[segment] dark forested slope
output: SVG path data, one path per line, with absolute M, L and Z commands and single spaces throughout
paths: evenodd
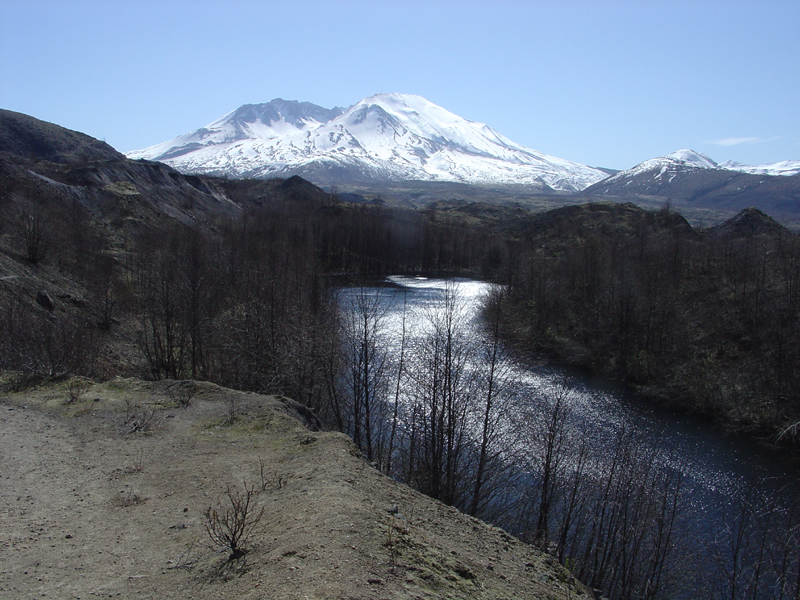
M 800 238 L 756 209 L 748 209 L 726 223 L 709 230 L 696 231 L 678 214 L 665 210 L 650 213 L 634 206 L 606 203 L 559 209 L 535 217 L 528 239 L 517 246 L 509 291 L 508 332 L 522 347 L 625 380 L 657 396 L 688 408 L 722 416 L 739 427 L 775 431 L 800 417 Z

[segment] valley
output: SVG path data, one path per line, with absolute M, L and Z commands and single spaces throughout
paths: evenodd
M 3 400 L 9 422 L 17 423 L 21 406 L 35 406 L 34 444 L 59 418 L 78 429 L 84 421 L 106 432 L 90 443 L 147 442 L 128 400 L 175 412 L 151 438 L 166 446 L 180 421 L 182 437 L 200 431 L 168 392 L 187 381 L 203 390 L 196 407 L 209 418 L 220 419 L 228 398 L 247 397 L 247 411 L 228 420 L 257 430 L 257 441 L 236 438 L 230 428 L 212 429 L 238 448 L 278 441 L 267 423 L 287 405 L 305 426 L 318 421 L 359 459 L 347 468 L 365 469 L 377 480 L 369 495 L 384 494 L 399 479 L 453 512 L 457 536 L 479 531 L 477 518 L 495 523 L 532 544 L 518 547 L 536 557 L 522 565 L 553 584 L 546 592 L 520 576 L 504 594 L 514 598 L 545 593 L 558 597 L 592 593 L 558 569 L 548 572 L 546 550 L 609 598 L 627 598 L 635 587 L 654 599 L 672 597 L 662 575 L 683 573 L 664 548 L 666 528 L 639 539 L 623 526 L 592 536 L 589 515 L 613 506 L 638 509 L 664 520 L 679 501 L 679 480 L 656 475 L 646 445 L 623 435 L 609 447 L 630 470 L 589 473 L 576 436 L 561 418 L 565 395 L 550 385 L 530 403 L 527 424 L 551 421 L 551 429 L 532 429 L 530 448 L 539 448 L 516 483 L 530 486 L 529 504 L 500 512 L 509 497 L 507 443 L 498 417 L 502 385 L 493 367 L 478 379 L 460 378 L 466 354 L 480 352 L 487 366 L 501 350 L 521 361 L 552 361 L 636 388 L 653 401 L 697 415 L 777 447 L 779 459 L 788 461 L 797 447 L 793 424 L 799 422 L 800 248 L 798 237 L 769 206 L 797 207 L 792 195 L 795 176 L 745 175 L 770 182 L 752 193 L 766 209 L 739 208 L 735 197 L 717 203 L 648 186 L 629 196 L 618 191 L 534 186 L 433 181 L 347 181 L 320 187 L 297 175 L 268 180 L 184 173 L 158 161 L 126 158 L 100 141 L 6 110 L 0 119 L 0 361 Z M 420 343 L 407 382 L 390 374 L 404 370 L 395 360 L 382 362 L 376 344 L 380 312 L 369 293 L 359 299 L 363 328 L 348 322 L 336 300 L 342 281 L 356 290 L 388 275 L 423 276 L 473 277 L 500 285 L 481 310 L 486 339 L 467 334 L 462 345 L 450 346 L 463 322 L 458 305 L 431 301 L 429 317 L 443 328 Z M 799 561 L 791 539 L 771 536 L 774 522 L 795 519 L 795 506 L 764 507 L 753 492 L 724 517 L 734 523 L 758 514 L 743 530 L 740 594 L 761 599 L 776 582 L 792 590 L 788 575 Z M 393 579 L 400 551 L 392 539 L 388 555 L 369 565 L 382 585 L 391 580 L 394 596 L 469 597 L 475 577 L 490 590 L 495 572 L 519 572 L 518 555 L 506 567 L 456 563 L 452 573 L 428 573 L 423 550 L 407 553 L 403 569 L 425 574 L 424 581 Z M 605 567 L 599 557 L 623 556 L 639 542 L 656 550 L 657 562 L 630 561 L 627 571 Z M 276 539 L 263 538 L 251 556 L 258 572 L 275 573 Z M 235 455 L 219 450 L 222 462 L 208 485 L 221 489 L 227 474 L 250 476 L 229 467 Z M 244 577 L 240 563 L 206 553 L 204 574 L 215 565 Z M 98 405 L 70 396 L 75 380 L 97 390 Z M 397 393 L 416 393 L 415 411 L 398 420 Z M 11 548 L 23 566 L 33 560 L 16 532 Z M 185 446 L 187 470 L 202 460 L 186 437 L 173 439 Z M 721 170 L 686 166 L 688 183 Z M 291 440 L 276 450 L 303 470 Z M 359 543 L 383 544 L 366 525 L 358 528 Z M 596 495 L 599 481 L 616 491 L 613 504 Z M 559 466 L 547 461 L 547 439 L 558 446 Z M 226 589 L 246 591 L 256 580 L 237 578 Z M 275 519 L 293 519 L 294 495 Z M 204 583 L 189 571 L 177 590 Z M 467 425 L 481 422 L 484 436 L 466 436 Z M 724 571 L 731 558 L 721 549 L 713 558 Z M 95 510 L 113 520 L 102 493 Z M 311 495 L 321 492 L 316 480 L 296 492 Z M 582 509 L 562 511 L 571 493 Z M 344 544 L 339 532 L 319 544 Z M 299 439 L 308 434 L 279 419 Z M 112 579 L 119 576 L 112 564 L 102 563 Z M 770 562 L 756 558 L 769 549 Z M 11 587 L 22 580 L 8 573 Z

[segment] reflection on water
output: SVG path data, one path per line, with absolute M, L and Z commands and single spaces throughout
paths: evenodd
M 516 375 L 524 384 L 545 392 L 556 389 L 568 375 L 573 392 L 569 395 L 571 412 L 583 435 L 590 439 L 596 448 L 612 444 L 621 428 L 640 434 L 637 438 L 653 446 L 657 454 L 657 465 L 682 473 L 691 503 L 698 515 L 713 509 L 727 498 L 735 495 L 755 477 L 768 478 L 778 491 L 785 484 L 800 480 L 800 466 L 780 454 L 741 435 L 727 434 L 702 419 L 658 407 L 618 385 L 547 366 L 516 367 Z M 387 311 L 384 323 L 389 346 L 400 347 L 404 318 L 407 340 L 420 334 L 427 321 L 426 315 L 440 300 L 449 280 L 420 277 L 393 276 L 386 279 L 389 286 L 377 287 L 370 290 L 383 298 Z M 466 310 L 468 326 L 477 341 L 482 337 L 480 309 L 482 300 L 492 286 L 488 283 L 458 278 L 455 282 L 458 296 Z
M 800 521 L 792 510 L 800 477 L 800 465 L 780 453 L 740 435 L 727 434 L 705 420 L 656 406 L 621 385 L 552 366 L 507 364 L 523 403 L 542 396 L 567 399 L 570 435 L 589 444 L 589 452 L 573 458 L 574 446 L 566 462 L 586 464 L 587 488 L 598 489 L 610 462 L 622 439 L 634 441 L 637 453 L 621 455 L 636 468 L 636 454 L 647 457 L 647 468 L 656 481 L 680 481 L 674 496 L 681 506 L 675 553 L 668 563 L 672 588 L 660 590 L 659 597 L 678 599 L 719 597 L 750 598 L 800 597 L 800 557 L 796 551 Z M 417 341 L 423 339 L 449 286 L 454 286 L 463 311 L 459 315 L 459 327 L 466 329 L 466 338 L 478 346 L 486 341 L 481 314 L 482 300 L 491 289 L 490 284 L 468 280 L 449 280 L 394 276 L 368 291 L 380 298 L 382 309 L 382 334 L 387 354 L 396 358 L 402 345 L 412 352 Z M 599 574 L 598 587 L 617 585 L 614 570 L 595 570 L 587 562 L 600 555 L 592 537 L 583 537 L 576 528 L 576 557 L 582 548 L 588 548 L 583 560 L 573 563 L 580 577 Z M 607 506 L 624 506 L 617 500 L 628 496 L 612 496 L 609 504 L 593 504 L 595 496 L 589 490 L 584 511 L 588 522 Z M 515 436 L 513 443 L 504 438 L 510 457 L 537 453 L 531 442 Z M 526 495 L 525 485 L 539 485 L 538 472 L 518 463 L 525 484 L 510 493 Z M 659 531 L 651 522 L 637 521 L 636 531 Z M 343 306 L 359 292 L 351 289 L 342 289 Z M 613 589 L 605 593 L 616 598 L 634 597 Z M 525 413 L 523 404 L 521 427 L 528 427 L 531 413 Z M 508 414 L 505 429 L 510 432 L 518 423 Z M 414 401 L 399 394 L 399 406 L 412 406 Z M 634 480 L 623 480 L 624 490 L 637 485 Z M 615 542 L 612 535 L 605 547 L 610 549 Z M 651 580 L 641 579 L 646 591 Z M 565 380 L 570 393 L 562 395 Z M 736 578 L 729 573 L 736 567 Z M 760 554 L 762 548 L 773 553 Z M 533 418 L 542 420 L 538 411 Z

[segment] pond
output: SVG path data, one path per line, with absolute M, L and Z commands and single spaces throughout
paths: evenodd
M 718 590 L 733 598 L 739 597 L 725 573 L 728 548 L 713 555 L 712 548 L 719 548 L 721 531 L 744 523 L 745 518 L 738 507 L 743 495 L 756 484 L 760 498 L 766 498 L 783 513 L 794 507 L 800 475 L 800 465 L 780 451 L 758 443 L 744 435 L 729 433 L 702 418 L 677 412 L 654 404 L 620 385 L 548 365 L 518 365 L 512 365 L 515 379 L 523 386 L 542 394 L 555 393 L 565 381 L 569 382 L 568 406 L 570 423 L 590 445 L 594 458 L 611 453 L 621 431 L 627 431 L 650 454 L 657 469 L 680 475 L 684 534 L 690 536 L 695 549 L 693 557 L 695 571 L 687 577 L 686 588 L 674 592 L 674 597 L 700 597 L 698 590 Z M 368 290 L 381 299 L 385 350 L 390 355 L 399 349 L 405 334 L 406 343 L 423 334 L 430 313 L 440 302 L 445 289 L 453 280 L 418 277 L 394 276 Z M 463 309 L 462 320 L 477 345 L 486 338 L 481 312 L 482 301 L 492 284 L 469 280 L 456 280 L 455 285 Z M 755 597 L 779 597 L 773 584 L 757 583 L 747 593 Z M 341 291 L 344 300 L 356 291 L 347 288 Z M 687 582 L 690 577 L 713 580 Z M 709 574 L 713 567 L 718 573 Z

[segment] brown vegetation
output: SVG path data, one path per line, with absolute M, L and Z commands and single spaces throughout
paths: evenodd
M 126 414 L 126 400 L 133 404 L 169 405 L 171 381 L 153 382 L 120 378 L 94 385 L 90 397 L 66 405 L 64 384 L 45 385 L 14 393 L 0 393 L 0 431 L 3 477 L 0 487 L 0 598 L 105 596 L 214 599 L 224 597 L 345 599 L 382 597 L 402 599 L 561 599 L 590 597 L 587 591 L 549 556 L 493 528 L 391 480 L 369 465 L 345 435 L 306 430 L 279 398 L 239 392 L 200 382 L 190 407 L 170 412 L 163 428 L 147 433 L 124 434 L 119 430 Z M 221 544 L 212 543 L 205 526 L 215 530 L 235 504 L 239 509 L 231 522 L 237 550 L 243 548 L 236 515 L 255 526 L 244 544 L 248 553 L 231 562 L 232 546 L 223 527 Z M 234 427 L 225 424 L 227 397 L 237 395 L 243 412 Z M 252 491 L 262 469 L 267 484 Z M 240 482 L 248 480 L 249 504 Z

